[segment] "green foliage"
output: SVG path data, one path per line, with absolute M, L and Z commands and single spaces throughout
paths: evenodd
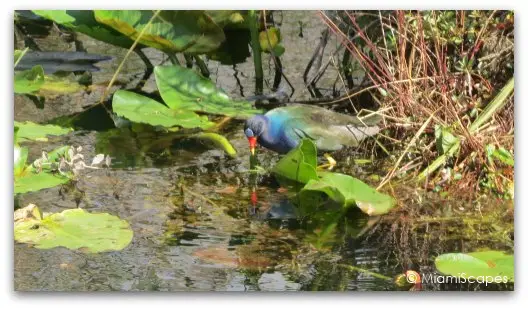
M 217 88 L 215 84 L 208 79 L 200 76 L 194 71 L 177 65 L 173 66 L 157 66 L 154 71 L 158 88 L 161 96 L 166 104 L 171 108 L 177 110 L 183 109 L 198 112 L 222 115 L 245 119 L 262 112 L 253 108 L 249 102 L 243 101 L 232 101 L 225 92 Z
M 28 151 L 27 147 L 21 147 L 15 143 L 14 148 L 14 177 L 16 178 L 22 175 L 23 172 L 26 167 L 25 165 L 27 161 L 28 155 Z
M 238 28 L 248 28 L 246 21 L 246 13 L 241 11 L 229 10 L 209 10 L 204 12 L 218 25 L 223 28 L 231 28 L 229 29 Z
M 499 251 L 481 251 L 483 252 L 461 253 L 454 253 L 442 254 L 435 259 L 435 267 L 443 274 L 461 278 L 462 277 L 467 278 L 472 275 L 475 279 L 479 277 L 486 278 L 488 282 L 502 283 L 506 281 L 509 282 L 514 282 L 514 259 L 513 255 L 508 255 Z
M 39 90 L 44 83 L 44 71 L 41 65 L 36 65 L 32 69 L 18 72 L 15 73 L 14 78 L 14 92 L 18 94 L 26 94 L 35 92 Z
M 20 194 L 30 192 L 34 192 L 64 184 L 71 180 L 67 177 L 46 172 L 42 172 L 40 173 L 28 173 L 21 177 L 15 178 L 14 189 L 14 194 Z
M 139 41 L 142 44 L 168 52 L 206 53 L 216 49 L 225 40 L 225 36 L 221 28 L 207 15 L 202 11 L 193 11 L 173 10 L 171 11 L 161 11 L 157 18 L 153 20 L 152 24 L 144 33 Z M 128 37 L 132 40 L 136 40 L 141 32 L 153 16 L 155 11 L 147 10 L 95 10 L 95 19 L 99 22 L 108 26 Z
M 299 145 L 291 151 L 276 164 L 272 171 L 278 178 L 283 178 L 305 184 L 299 194 L 301 204 L 310 204 L 315 205 L 317 201 L 321 201 L 321 193 L 346 208 L 351 205 L 356 205 L 360 210 L 369 215 L 379 215 L 384 214 L 394 207 L 395 203 L 394 199 L 377 191 L 361 181 L 351 176 L 338 173 L 316 171 L 317 159 L 317 151 L 314 142 L 309 139 L 303 139 Z
M 128 48 L 132 46 L 133 42 L 130 38 L 97 21 L 92 10 L 33 10 L 32 12 L 42 17 L 53 21 L 61 25 L 89 36 L 100 41 L 125 48 Z
M 442 155 L 448 151 L 453 145 L 459 141 L 459 139 L 453 135 L 449 129 L 449 128 L 440 125 L 436 125 L 435 128 L 435 134 L 436 144 L 437 150 L 440 155 Z
M 223 149 L 229 156 L 233 158 L 236 157 L 237 153 L 236 151 L 229 141 L 223 136 L 219 134 L 211 132 L 200 132 L 202 133 L 195 134 L 190 137 L 193 138 L 198 138 L 196 139 L 206 140 L 210 141 L 219 148 Z
M 85 88 L 76 81 L 69 80 L 65 78 L 54 76 L 44 75 L 44 82 L 41 86 L 39 90 L 38 94 L 43 96 L 50 95 L 64 94 L 75 93 L 80 91 Z
M 486 151 L 489 163 L 490 162 L 491 162 L 495 159 L 499 160 L 501 162 L 506 165 L 514 167 L 514 158 L 512 153 L 503 147 L 496 148 L 495 145 L 487 145 L 486 147 Z
M 20 142 L 31 140 L 40 141 L 48 141 L 47 136 L 50 135 L 58 136 L 59 135 L 64 135 L 74 130 L 70 128 L 64 128 L 59 126 L 53 125 L 42 125 L 27 121 L 22 123 L 15 120 L 14 124 L 18 129 L 17 136 L 17 140 Z
M 40 219 L 39 212 L 31 211 L 36 214 L 29 218 L 20 219 L 15 222 L 14 233 L 16 242 L 31 244 L 40 249 L 48 249 L 58 247 L 65 247 L 72 250 L 81 250 L 92 253 L 121 250 L 127 247 L 130 243 L 133 237 L 133 232 L 127 222 L 107 213 L 101 213 L 95 214 L 89 213 L 82 209 L 69 209 L 60 213 L 46 214 Z
M 395 201 L 389 196 L 378 192 L 373 188 L 361 181 L 351 176 L 339 173 L 325 172 L 319 172 L 319 179 L 309 181 L 300 192 L 300 198 L 302 203 L 309 203 L 314 200 L 314 194 L 323 193 L 346 208 L 351 205 L 355 205 L 368 215 L 380 215 L 388 213 L 395 205 Z
M 272 49 L 275 56 L 279 57 L 284 53 L 285 49 L 280 43 L 281 41 L 281 37 L 280 30 L 274 27 L 270 27 L 265 31 L 261 31 L 259 34 L 259 39 L 261 50 L 267 53 L 271 53 Z
M 14 66 L 16 69 L 16 67 L 19 62 L 24 56 L 29 49 L 27 46 L 24 50 L 15 50 L 14 53 Z
M 18 144 L 14 144 L 14 194 L 18 194 L 37 191 L 48 188 L 51 188 L 61 184 L 67 183 L 70 179 L 66 174 L 62 175 L 55 172 L 61 158 L 69 159 L 67 153 L 71 147 L 67 146 L 60 147 L 51 152 L 45 157 L 38 159 L 32 164 L 27 166 L 28 150 L 26 147 L 21 148 Z M 18 131 L 15 135 L 15 140 L 18 139 Z
M 118 115 L 126 118 L 132 121 L 140 123 L 145 123 L 154 126 L 160 126 L 169 127 L 178 126 L 186 128 L 205 128 L 214 124 L 209 122 L 206 116 L 200 116 L 192 111 L 184 109 L 171 109 L 156 101 L 147 97 L 125 90 L 118 90 L 113 97 L 112 103 L 113 111 Z
M 316 169 L 317 161 L 317 150 L 315 144 L 310 140 L 306 139 L 301 141 L 299 145 L 285 156 L 273 167 L 272 172 L 278 177 L 304 184 L 308 183 L 311 180 L 318 180 Z

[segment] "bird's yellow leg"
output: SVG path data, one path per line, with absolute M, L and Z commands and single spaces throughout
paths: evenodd
M 323 169 L 328 168 L 328 170 L 332 170 L 335 166 L 337 164 L 336 160 L 333 157 L 332 158 L 330 154 L 326 153 L 325 152 L 324 156 L 327 160 L 328 162 L 317 167 L 317 169 Z

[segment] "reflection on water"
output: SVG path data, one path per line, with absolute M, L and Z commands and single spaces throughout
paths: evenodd
M 65 137 L 63 142 L 94 146 L 83 149 L 85 157 L 114 148 L 112 156 L 136 155 L 149 164 L 123 160 L 118 168 L 90 171 L 75 186 L 84 192 L 79 206 L 92 211 L 109 212 L 129 221 L 134 231 L 134 238 L 130 246 L 120 252 L 89 254 L 62 249 L 38 250 L 22 244 L 15 244 L 15 289 L 20 290 L 78 291 L 125 290 L 179 291 L 190 290 L 248 291 L 319 290 L 399 290 L 393 281 L 377 277 L 372 272 L 392 278 L 408 269 L 433 272 L 433 257 L 444 252 L 470 249 L 485 245 L 499 249 L 503 245 L 497 241 L 477 241 L 454 236 L 444 225 L 414 225 L 404 220 L 371 218 L 354 209 L 343 211 L 328 202 L 316 209 L 299 204 L 291 190 L 280 186 L 270 177 L 251 178 L 247 171 L 249 163 L 245 154 L 234 160 L 199 145 L 190 148 L 188 156 L 177 147 L 171 147 L 169 158 L 160 165 L 147 153 L 139 155 L 140 150 L 117 143 L 120 135 L 114 132 L 115 141 L 104 144 L 99 133 Z M 76 206 L 74 189 L 60 196 L 58 187 L 24 195 L 20 199 L 21 205 L 36 201 L 44 211 L 55 212 Z M 136 146 L 141 138 L 129 136 L 127 129 L 120 129 L 125 141 Z M 235 144 L 245 139 L 237 133 L 232 137 Z M 468 286 L 450 286 L 456 290 L 476 289 Z M 443 289 L 447 287 L 425 285 L 423 289 Z

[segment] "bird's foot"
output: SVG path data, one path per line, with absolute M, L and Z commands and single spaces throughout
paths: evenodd
M 324 157 L 327 159 L 328 163 L 323 164 L 317 167 L 317 169 L 326 169 L 331 170 L 335 167 L 337 163 L 335 159 L 330 156 L 330 154 L 326 153 L 325 152 Z

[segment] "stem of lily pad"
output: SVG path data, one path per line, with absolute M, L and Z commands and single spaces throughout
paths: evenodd
M 203 60 L 199 55 L 193 55 L 194 58 L 198 67 L 199 67 L 201 72 L 204 77 L 209 78 L 210 74 L 210 73 L 207 66 Z
M 167 54 L 169 59 L 173 65 L 181 65 L 180 61 L 178 59 L 174 53 L 168 53 L 167 51 L 166 55 Z

